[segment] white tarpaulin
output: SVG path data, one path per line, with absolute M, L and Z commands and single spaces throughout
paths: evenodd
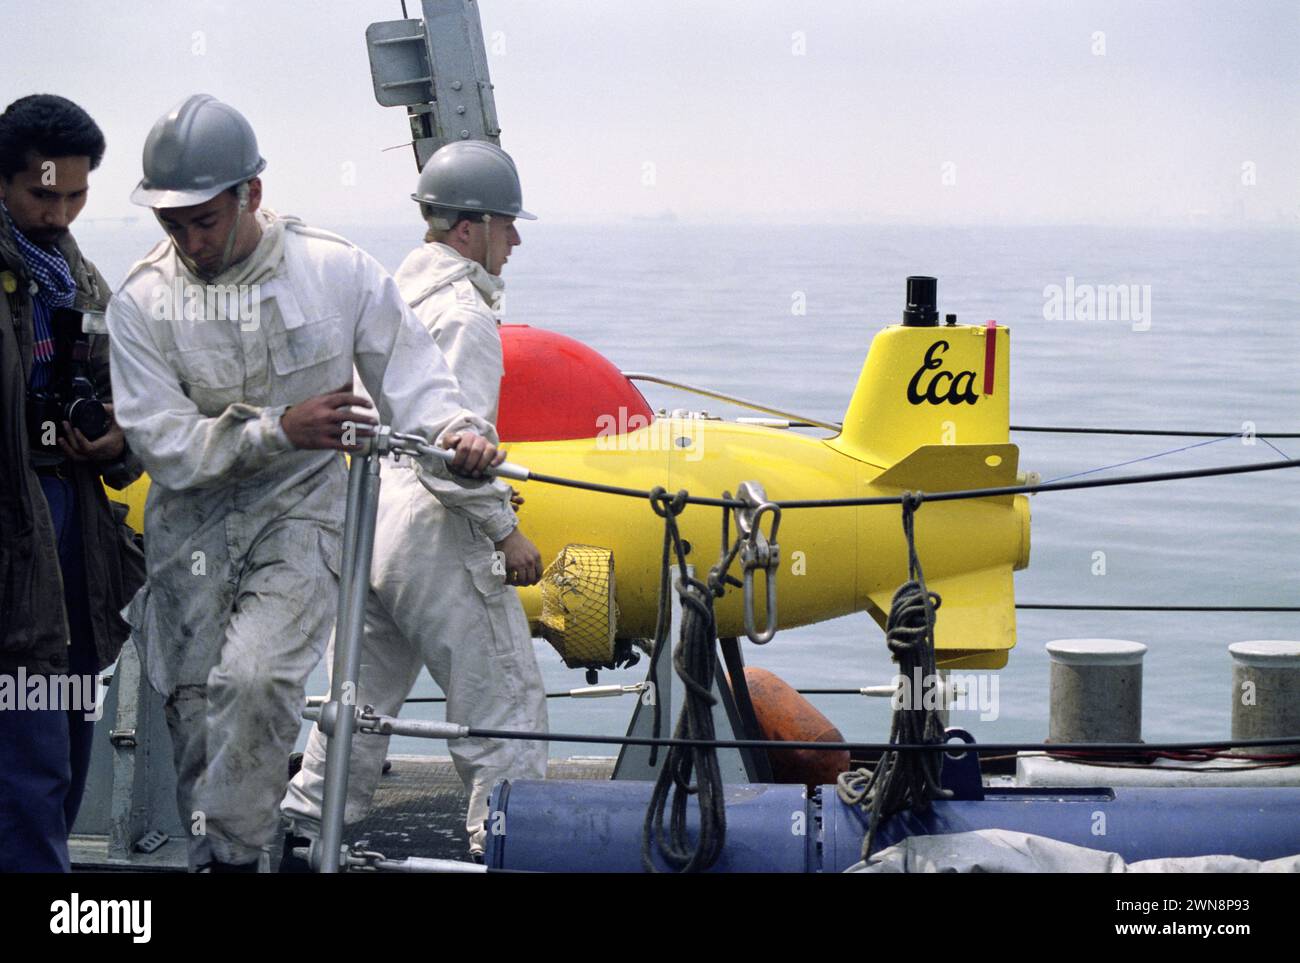
M 947 835 L 914 836 L 875 854 L 866 863 L 860 862 L 845 871 L 852 873 L 1200 873 L 1300 873 L 1300 854 L 1262 862 L 1228 855 L 1149 859 L 1129 864 L 1117 854 L 1078 846 L 1046 837 L 1002 830 L 981 830 Z

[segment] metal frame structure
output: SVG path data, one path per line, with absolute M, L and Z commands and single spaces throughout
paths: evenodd
M 307 708 L 303 717 L 315 721 L 328 738 L 320 835 L 307 855 L 312 868 L 323 873 L 337 873 L 343 865 L 413 872 L 477 872 L 483 868 L 455 861 L 427 859 L 385 860 L 379 854 L 352 850 L 342 844 L 352 741 L 356 733 L 398 734 L 433 739 L 467 738 L 470 729 L 453 723 L 399 721 L 396 717 L 376 715 L 371 706 L 357 707 L 356 694 L 361 661 L 366 599 L 369 588 L 381 482 L 380 469 L 382 457 L 433 455 L 450 462 L 453 452 L 436 447 L 420 436 L 393 432 L 389 426 L 379 426 L 367 437 L 363 450 L 352 455 L 349 472 L 330 696 L 323 706 Z M 504 463 L 488 470 L 491 474 L 526 480 L 527 470 Z
M 367 27 L 366 38 L 376 99 L 381 106 L 406 106 L 417 166 L 420 170 L 438 148 L 453 140 L 483 139 L 499 146 L 500 132 L 476 0 L 421 0 L 423 18 L 377 22 Z

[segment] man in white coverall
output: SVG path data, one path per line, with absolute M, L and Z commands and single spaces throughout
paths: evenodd
M 541 555 L 518 528 L 509 487 L 499 480 L 473 493 L 485 503 L 486 521 L 475 522 L 450 514 L 428 492 L 440 493 L 447 482 L 385 465 L 357 701 L 385 715 L 398 715 L 424 664 L 447 696 L 446 720 L 474 727 L 542 731 L 547 727 L 545 696 L 525 613 L 513 586 L 533 584 L 541 578 Z M 451 364 L 468 408 L 484 420 L 495 422 L 504 365 L 496 312 L 503 284 L 498 275 L 512 248 L 520 243 L 514 218 L 535 219 L 522 209 L 520 186 L 514 163 L 504 151 L 484 141 L 459 141 L 444 146 L 433 155 L 421 173 L 416 195 L 430 228 L 425 244 L 411 253 L 395 275 L 404 296 Z M 542 742 L 473 739 L 448 742 L 453 762 L 470 796 L 466 821 L 472 855 L 482 854 L 487 832 L 488 796 L 497 780 L 545 778 L 547 753 Z M 293 822 L 293 837 L 318 837 L 327 740 L 313 728 L 300 773 L 293 779 L 282 810 Z M 364 819 L 382 772 L 389 738 L 358 733 L 353 743 L 345 821 Z M 460 600 L 455 608 L 437 604 L 444 594 Z
M 251 126 L 237 111 L 210 97 L 196 94 L 159 119 L 144 145 L 144 177 L 131 199 L 152 209 L 170 237 L 134 267 L 108 309 L 117 418 L 153 480 L 145 512 L 148 582 L 129 610 L 150 682 L 163 695 L 174 749 L 181 821 L 190 828 L 189 866 L 218 872 L 254 871 L 278 828 L 277 806 L 287 788 L 287 759 L 299 731 L 306 679 L 323 655 L 335 614 L 347 467 L 342 455 L 375 418 L 350 409 L 370 406 L 350 391 L 354 365 L 386 422 L 457 449 L 453 467 L 474 475 L 498 459 L 493 426 L 464 409 L 454 377 L 437 347 L 406 306 L 393 279 L 369 256 L 342 239 L 260 209 L 262 161 Z M 482 497 L 447 480 L 439 496 L 472 505 Z M 430 457 L 420 469 L 446 474 L 442 461 Z

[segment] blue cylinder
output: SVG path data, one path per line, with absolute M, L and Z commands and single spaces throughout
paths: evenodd
M 612 781 L 521 780 L 500 782 L 491 793 L 485 863 L 491 869 L 558 872 L 641 873 L 641 833 L 654 784 L 646 781 Z M 735 784 L 725 786 L 726 824 L 725 848 L 711 872 L 805 873 L 814 869 L 815 826 L 804 786 Z M 698 807 L 693 796 L 688 806 L 688 830 L 693 834 L 698 830 Z M 669 868 L 652 844 L 656 865 L 665 872 Z M 670 824 L 671 798 L 666 809 L 665 825 Z
M 1087 848 L 1118 853 L 1126 861 L 1225 854 L 1263 861 L 1300 853 L 1300 787 L 1112 788 L 988 790 L 983 800 L 937 800 L 924 816 L 905 811 L 883 822 L 872 849 L 877 852 L 910 836 L 947 834 L 990 829 L 999 829 L 1044 836 Z M 824 824 L 822 863 L 826 872 L 840 872 L 859 861 L 866 820 L 860 808 L 844 805 L 833 786 L 820 787 Z

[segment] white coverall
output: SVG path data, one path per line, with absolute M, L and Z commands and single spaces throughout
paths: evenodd
M 542 731 L 548 725 L 544 691 L 523 606 L 499 564 L 494 568 L 493 548 L 517 526 L 507 486 L 499 480 L 474 492 L 494 509 L 486 522 L 471 522 L 447 512 L 428 491 L 443 492 L 446 481 L 385 464 L 357 700 L 384 715 L 398 715 L 424 664 L 447 696 L 446 720 L 474 727 Z M 467 407 L 486 421 L 495 421 L 503 369 L 502 348 L 492 305 L 503 285 L 500 279 L 444 244 L 429 243 L 411 253 L 395 275 L 403 295 L 435 339 L 457 377 Z M 546 777 L 547 746 L 541 742 L 472 739 L 448 742 L 453 762 L 470 795 L 466 821 L 471 851 L 481 853 L 488 829 L 488 794 L 500 778 L 536 779 Z M 299 835 L 318 837 L 327 740 L 313 728 L 300 772 L 291 783 L 283 808 Z M 345 821 L 354 824 L 366 816 L 382 772 L 389 739 L 378 735 L 358 734 L 353 743 Z M 441 603 L 446 597 L 459 600 L 455 607 Z
M 467 428 L 495 441 L 494 427 L 464 409 L 457 385 L 443 356 L 406 305 L 395 282 L 373 258 L 341 238 L 262 211 L 263 236 L 255 252 L 205 287 L 182 264 L 168 241 L 135 266 L 107 310 L 116 418 L 153 480 L 145 511 L 148 581 L 127 612 L 151 683 L 164 698 L 174 749 L 181 823 L 190 827 L 190 868 L 216 861 L 246 864 L 258 859 L 279 828 L 277 806 L 287 788 L 287 761 L 300 729 L 306 679 L 321 658 L 334 622 L 347 464 L 339 451 L 295 449 L 279 424 L 286 407 L 342 387 L 359 371 L 383 423 L 433 438 Z M 439 496 L 481 503 L 474 490 L 485 483 L 447 480 Z M 211 296 L 219 283 L 245 293 L 243 303 Z M 429 457 L 429 468 L 445 474 L 444 463 Z

